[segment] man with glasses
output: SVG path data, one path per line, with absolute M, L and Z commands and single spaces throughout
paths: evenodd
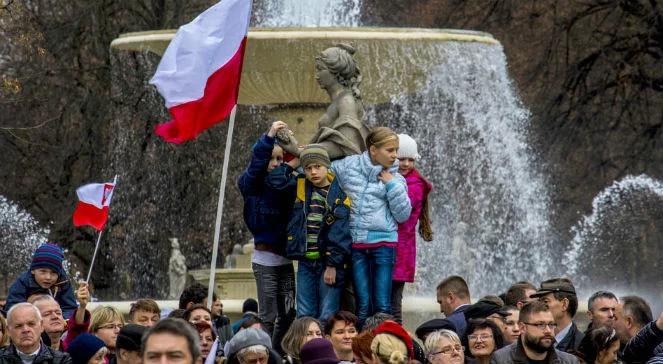
M 490 364 L 525 363 L 538 363 L 575 364 L 579 363 L 576 357 L 561 351 L 554 348 L 555 338 L 554 333 L 557 326 L 552 313 L 546 304 L 540 301 L 532 301 L 524 305 L 520 312 L 519 323 L 519 327 L 521 332 L 520 339 L 515 343 L 505 347 L 493 353 Z
M 537 298 L 548 306 L 553 315 L 557 327 L 555 330 L 555 348 L 559 350 L 567 352 L 577 350 L 584 335 L 578 328 L 573 319 L 577 311 L 578 305 L 578 300 L 574 286 L 570 280 L 566 278 L 555 278 L 541 282 L 541 288 L 534 294 L 529 297 L 533 298 Z

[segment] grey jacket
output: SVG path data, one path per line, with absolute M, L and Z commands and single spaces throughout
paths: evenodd
M 525 364 L 529 363 L 529 360 L 525 353 L 520 340 L 517 341 L 517 342 L 498 350 L 494 352 L 491 358 L 490 364 L 507 364 L 516 363 Z M 566 353 L 552 348 L 549 352 L 546 358 L 548 364 L 580 364 L 576 356 Z

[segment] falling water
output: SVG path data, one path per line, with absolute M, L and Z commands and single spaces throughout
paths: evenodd
M 607 287 L 632 293 L 637 292 L 649 297 L 652 303 L 661 302 L 663 287 L 659 273 L 663 265 L 663 252 L 660 248 L 660 238 L 663 234 L 663 182 L 644 175 L 627 176 L 604 189 L 593 200 L 591 214 L 584 217 L 572 230 L 574 236 L 569 250 L 564 257 L 564 263 L 580 288 L 590 292 L 597 287 Z
M 0 248 L 0 259 L 3 263 L 0 268 L 0 274 L 5 277 L 12 277 L 28 267 L 33 251 L 39 244 L 45 242 L 49 233 L 48 229 L 41 226 L 37 220 L 32 217 L 32 215 L 7 199 L 0 194 Z
M 414 95 L 398 95 L 387 108 L 378 107 L 368 113 L 371 125 L 388 124 L 399 132 L 408 133 L 417 140 L 422 158 L 417 167 L 435 186 L 431 196 L 432 220 L 435 238 L 431 243 L 418 243 L 417 293 L 429 295 L 443 276 L 457 274 L 467 278 L 474 295 L 500 292 L 513 282 L 525 279 L 537 282 L 551 274 L 551 233 L 549 223 L 549 202 L 545 179 L 538 169 L 531 150 L 526 141 L 530 115 L 520 102 L 508 77 L 505 55 L 500 45 L 460 42 L 445 42 L 431 47 L 424 58 L 439 60 L 431 65 L 428 78 Z
M 310 1 L 294 0 L 268 0 L 255 5 L 254 10 L 256 25 L 262 27 L 287 27 L 298 26 L 309 27 L 332 26 L 358 26 L 359 22 L 361 5 L 361 0 L 314 0 Z

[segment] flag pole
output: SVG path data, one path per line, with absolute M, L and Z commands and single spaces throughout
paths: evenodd
M 90 280 L 94 264 L 98 250 L 103 232 L 103 229 L 99 231 L 98 236 L 93 255 L 90 265 L 86 280 L 86 284 L 89 284 L 89 280 Z M 113 188 L 112 193 L 114 194 L 116 186 L 117 186 L 117 179 L 118 175 L 116 174 L 113 181 Z
M 100 230 L 98 236 L 93 255 L 89 269 L 86 280 L 86 284 L 89 283 L 96 256 L 97 254 L 103 232 L 103 230 Z
M 222 169 L 222 175 L 219 190 L 214 238 L 211 263 L 209 279 L 207 303 L 210 308 L 212 307 L 213 299 L 216 264 L 217 259 L 221 224 L 223 211 L 225 191 L 230 153 L 236 113 L 237 107 L 237 103 L 233 108 L 230 115 L 229 122 Z

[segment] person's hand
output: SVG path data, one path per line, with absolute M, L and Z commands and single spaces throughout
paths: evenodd
M 279 120 L 272 123 L 270 129 L 267 134 L 270 138 L 274 138 L 279 130 L 287 127 L 287 124 L 284 122 Z
M 658 329 L 663 331 L 663 311 L 659 316 L 655 322 L 655 323 L 658 328 Z
M 80 281 L 78 289 L 76 291 L 76 298 L 79 303 L 81 307 L 85 307 L 89 301 L 90 297 L 89 289 L 88 285 L 89 284 L 84 281 Z
M 382 181 L 382 182 L 386 184 L 393 179 L 393 175 L 387 169 L 383 169 L 378 176 L 378 179 Z
M 336 268 L 332 266 L 327 266 L 324 272 L 324 280 L 325 284 L 330 285 L 332 285 L 336 283 Z
M 300 159 L 295 157 L 291 160 L 286 163 L 291 167 L 291 168 L 296 169 L 300 166 Z

